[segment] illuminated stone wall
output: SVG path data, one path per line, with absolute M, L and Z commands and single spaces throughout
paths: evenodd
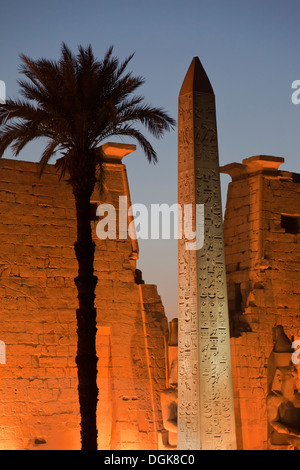
M 64 183 L 59 183 L 54 169 L 50 164 L 41 180 L 37 176 L 37 166 L 33 163 L 2 159 L 0 163 L 0 342 L 0 449 L 75 449 L 80 447 L 78 398 L 77 393 L 75 310 L 77 306 L 74 284 L 77 268 L 73 250 L 76 227 L 73 198 L 69 187 Z M 300 336 L 299 305 L 299 252 L 300 202 L 299 175 L 277 169 L 283 161 L 274 157 L 253 157 L 240 164 L 229 164 L 221 170 L 231 175 L 233 181 L 229 184 L 224 226 L 229 306 L 232 332 L 231 347 L 238 448 L 247 449 L 267 449 L 268 445 L 266 406 L 268 358 L 273 346 L 272 327 L 281 324 L 289 338 Z M 161 301 L 155 286 L 143 284 L 136 272 L 138 244 L 130 240 L 99 240 L 96 236 L 97 219 L 91 223 L 96 244 L 95 265 L 98 278 L 96 302 L 99 318 L 97 335 L 99 403 L 98 417 L 99 447 L 105 449 L 156 449 L 159 445 L 161 427 L 160 392 L 166 385 L 166 340 L 167 322 Z M 120 157 L 106 162 L 106 202 L 117 203 L 119 195 L 129 195 L 126 171 Z M 95 193 L 94 202 L 100 202 L 99 196 Z
M 0 363 L 0 449 L 80 449 L 79 410 L 77 392 L 77 374 L 75 360 L 77 346 L 75 312 L 77 302 L 74 278 L 78 271 L 73 249 L 76 233 L 74 202 L 69 185 L 59 181 L 53 166 L 49 165 L 40 181 L 37 175 L 37 164 L 3 159 L 0 163 L 0 306 L 0 339 L 6 346 L 6 364 Z M 138 257 L 138 244 L 131 240 L 99 240 L 96 235 L 97 219 L 91 224 L 96 245 L 95 270 L 99 280 L 96 289 L 96 304 L 98 316 L 97 350 L 99 358 L 98 382 L 99 390 L 98 422 L 99 434 L 99 449 L 156 449 L 162 425 L 159 394 L 166 384 L 165 344 L 167 329 L 167 321 L 156 286 L 143 284 L 136 274 L 136 261 Z M 105 196 L 101 199 L 96 192 L 92 201 L 117 203 L 119 195 L 129 195 L 125 166 L 121 162 L 123 145 L 115 160 L 108 158 L 105 167 Z
M 300 192 L 299 175 L 284 171 L 279 171 L 278 167 L 284 162 L 282 158 L 259 156 L 243 160 L 243 164 L 234 163 L 223 167 L 222 171 L 231 175 L 233 181 L 229 184 L 224 225 L 225 249 L 227 272 L 229 306 L 232 332 L 234 336 L 231 340 L 234 391 L 238 446 L 244 449 L 269 449 L 267 430 L 266 397 L 267 393 L 267 370 L 268 358 L 273 346 L 272 329 L 275 325 L 282 325 L 289 338 L 296 337 L 300 335 L 300 293 L 299 289 L 300 283 Z

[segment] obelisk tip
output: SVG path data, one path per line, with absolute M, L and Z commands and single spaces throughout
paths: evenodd
M 214 94 L 213 89 L 210 82 L 208 77 L 198 57 L 194 57 L 191 63 L 187 72 L 180 91 L 180 96 L 189 93 L 196 92 L 210 94 Z

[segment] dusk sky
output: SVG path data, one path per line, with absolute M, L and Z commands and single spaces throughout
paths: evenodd
M 164 109 L 177 120 L 179 90 L 192 58 L 198 56 L 209 77 L 216 96 L 218 135 L 220 165 L 240 161 L 244 158 L 259 154 L 285 157 L 285 162 L 279 169 L 300 172 L 300 106 L 292 103 L 292 81 L 300 80 L 299 33 L 300 3 L 296 0 L 183 0 L 84 0 L 53 0 L 49 2 L 38 0 L 0 2 L 0 79 L 6 83 L 7 97 L 18 97 L 19 57 L 21 52 L 35 59 L 42 57 L 58 59 L 63 41 L 76 53 L 78 45 L 92 45 L 95 56 L 102 58 L 110 45 L 114 45 L 114 53 L 122 60 L 135 51 L 134 57 L 127 68 L 135 74 L 144 76 L 147 82 L 139 90 L 145 97 L 146 102 Z M 132 203 L 144 203 L 150 209 L 150 203 L 165 203 L 172 204 L 177 202 L 177 128 L 159 141 L 150 138 L 160 161 L 157 165 L 149 165 L 140 148 L 123 160 L 127 167 Z M 139 240 L 140 258 L 138 265 L 147 284 L 157 284 L 168 318 L 177 317 L 177 240 Z M 19 159 L 38 161 L 41 153 L 41 144 L 33 144 L 24 149 Z M 223 201 L 224 206 L 229 177 L 222 175 Z M 12 157 L 8 150 L 4 157 Z M 124 143 L 135 143 L 128 140 Z

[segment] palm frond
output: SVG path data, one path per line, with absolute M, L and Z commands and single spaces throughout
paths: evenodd
M 30 120 L 34 118 L 38 115 L 42 115 L 41 110 L 37 108 L 27 101 L 25 100 L 15 100 L 7 99 L 5 104 L 0 106 L 0 126 L 4 125 L 8 121 L 12 119 L 18 118 L 19 119 Z
M 142 132 L 135 128 L 127 124 L 113 129 L 105 135 L 105 138 L 115 135 L 116 136 L 126 136 L 134 139 L 141 147 L 146 156 L 149 163 L 157 163 L 158 159 L 155 151 L 151 144 L 148 140 L 142 133 Z
M 39 162 L 39 175 L 41 176 L 44 171 L 46 166 L 51 158 L 51 157 L 55 155 L 57 147 L 59 146 L 59 142 L 58 142 L 54 140 L 50 140 L 44 150 L 41 158 Z
M 98 60 L 94 55 L 91 45 L 85 47 L 79 46 L 77 56 L 63 43 L 61 47 L 61 55 L 58 61 L 49 60 L 44 58 L 34 60 L 21 53 L 21 71 L 23 78 L 18 81 L 22 99 L 8 100 L 0 109 L 0 157 L 9 146 L 17 156 L 27 143 L 40 137 L 46 137 L 48 142 L 41 156 L 40 171 L 42 172 L 49 160 L 59 148 L 65 154 L 55 165 L 61 174 L 72 173 L 72 178 L 79 178 L 91 173 L 91 168 L 100 168 L 99 159 L 94 157 L 95 148 L 101 144 L 105 138 L 112 136 L 124 136 L 134 139 L 142 148 L 149 162 L 157 162 L 157 156 L 150 142 L 134 124 L 142 124 L 154 138 L 161 138 L 165 132 L 174 128 L 175 122 L 163 109 L 154 107 L 144 103 L 144 96 L 134 94 L 145 81 L 144 77 L 134 75 L 126 70 L 134 55 L 130 55 L 121 62 L 113 53 L 113 46 L 109 47 L 102 60 Z
M 14 156 L 18 156 L 19 152 L 31 141 L 43 136 L 37 129 L 36 123 L 32 122 L 29 124 L 26 122 L 15 122 L 10 124 L 6 124 L 0 131 L 0 157 L 2 157 L 5 150 L 10 146 L 12 146 L 13 154 Z

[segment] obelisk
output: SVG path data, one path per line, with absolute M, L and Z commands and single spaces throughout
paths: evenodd
M 187 249 L 187 239 L 184 235 L 179 241 L 178 247 L 179 265 L 179 298 L 178 381 L 178 450 L 225 450 L 236 449 L 235 423 L 232 381 L 226 274 L 224 248 L 216 118 L 215 97 L 211 84 L 199 60 L 196 56 L 192 61 L 186 75 L 179 94 L 178 125 L 178 202 L 181 207 L 192 204 L 193 210 L 192 221 L 186 220 L 187 215 L 184 211 L 183 227 L 191 223 L 193 232 L 196 232 L 196 205 L 204 205 L 204 241 L 200 249 Z

